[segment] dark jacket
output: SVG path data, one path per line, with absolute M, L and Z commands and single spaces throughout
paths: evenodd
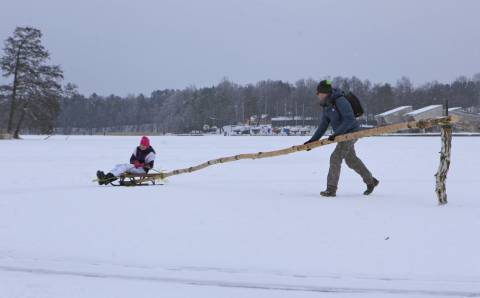
M 145 165 L 144 169 L 147 174 L 149 170 L 153 168 L 154 164 L 155 155 L 155 151 L 151 146 L 145 150 L 141 150 L 139 146 L 137 146 L 130 158 L 130 163 L 133 164 L 137 161 L 141 163 L 146 164 Z
M 334 88 L 332 93 L 326 100 L 326 102 L 323 106 L 323 111 L 320 124 L 315 133 L 308 142 L 318 141 L 325 133 L 329 125 L 331 125 L 335 135 L 340 135 L 360 130 L 359 129 L 359 125 L 355 117 L 351 104 L 345 97 L 343 92 Z

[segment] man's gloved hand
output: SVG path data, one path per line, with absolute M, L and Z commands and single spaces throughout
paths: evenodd
M 139 161 L 136 160 L 134 163 L 135 168 L 143 168 L 144 166 L 144 164 L 139 162 Z
M 331 134 L 328 138 L 329 141 L 334 141 L 337 135 L 333 134 Z
M 310 141 L 309 139 L 308 141 L 303 144 L 306 145 L 313 142 L 311 140 Z M 306 149 L 306 151 L 311 151 L 311 148 L 307 148 L 309 149 Z

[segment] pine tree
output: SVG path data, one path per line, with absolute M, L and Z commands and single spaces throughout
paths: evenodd
M 31 121 L 33 127 L 41 129 L 44 132 L 53 129 L 54 122 L 59 112 L 59 100 L 62 94 L 62 89 L 60 82 L 63 78 L 63 73 L 60 67 L 55 65 L 47 65 L 50 55 L 41 42 L 42 34 L 40 30 L 30 27 L 17 27 L 12 36 L 5 40 L 4 55 L 0 60 L 0 68 L 2 69 L 4 77 L 13 77 L 12 85 L 3 87 L 10 90 L 10 103 L 8 115 L 7 129 L 7 133 L 15 132 L 13 136 L 17 138 L 22 125 L 27 119 Z M 15 116 L 19 111 L 19 116 Z M 15 119 L 17 122 L 14 126 Z

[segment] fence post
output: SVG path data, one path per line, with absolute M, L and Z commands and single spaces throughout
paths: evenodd
M 439 205 L 444 205 L 448 203 L 446 191 L 446 182 L 448 170 L 449 170 L 451 154 L 452 130 L 452 124 L 445 124 L 440 126 L 441 132 L 441 142 L 442 144 L 440 154 L 440 162 L 437 173 L 435 174 L 436 180 L 436 192 L 438 199 Z M 448 116 L 448 98 L 444 105 L 444 116 Z

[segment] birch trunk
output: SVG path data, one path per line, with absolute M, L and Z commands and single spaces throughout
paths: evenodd
M 435 174 L 436 180 L 436 191 L 438 199 L 439 204 L 443 205 L 447 204 L 446 184 L 447 174 L 449 169 L 450 163 L 451 150 L 452 132 L 452 125 L 441 125 L 441 139 L 442 145 L 440 153 L 440 162 L 437 173 Z

